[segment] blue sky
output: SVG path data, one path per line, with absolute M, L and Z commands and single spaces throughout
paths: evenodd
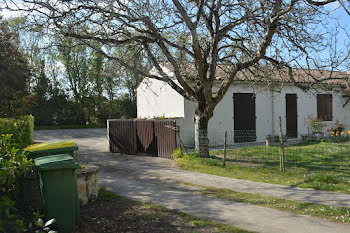
M 350 15 L 348 15 L 346 11 L 341 7 L 340 7 L 339 3 L 333 3 L 326 6 L 326 9 L 330 11 L 332 16 L 336 17 L 339 21 L 340 25 L 345 28 L 349 30 L 346 31 L 350 32 Z M 340 44 L 338 45 L 344 46 L 343 40 L 345 40 L 349 41 L 350 39 L 349 39 L 344 31 L 340 31 L 339 34 Z M 343 48 L 349 50 L 349 48 L 345 48 L 345 47 Z

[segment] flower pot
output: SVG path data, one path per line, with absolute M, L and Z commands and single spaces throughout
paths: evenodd
M 275 135 L 273 138 L 274 143 L 275 142 L 279 142 L 279 135 Z M 287 140 L 287 135 L 283 135 L 282 138 L 283 142 L 286 142 Z
M 272 146 L 271 145 L 273 141 L 273 137 L 265 137 L 266 145 L 266 147 Z
M 307 143 L 313 141 L 313 140 L 315 136 L 311 134 L 303 134 L 301 135 L 302 141 L 303 143 Z

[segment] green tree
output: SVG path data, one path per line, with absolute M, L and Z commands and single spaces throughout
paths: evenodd
M 37 76 L 33 77 L 34 81 L 33 82 L 34 85 L 33 90 L 34 98 L 35 102 L 33 108 L 33 114 L 38 125 L 39 124 L 44 125 L 48 125 L 52 123 L 51 121 L 52 117 L 52 111 L 48 111 L 49 104 L 50 95 L 49 97 L 50 87 L 50 81 L 46 75 L 45 68 L 45 60 L 40 60 L 40 66 L 36 68 L 38 69 Z
M 58 59 L 63 64 L 65 69 L 64 76 L 66 80 L 73 97 L 74 101 L 74 107 L 76 110 L 76 123 L 84 124 L 90 120 L 87 105 L 87 100 L 89 96 L 90 90 L 90 84 L 88 74 L 89 72 L 88 65 L 89 54 L 87 46 L 81 45 L 77 45 L 75 40 L 71 38 L 58 38 L 57 41 L 59 44 L 59 55 Z
M 95 122 L 93 123 L 101 123 L 96 121 L 100 121 L 103 120 L 105 113 L 104 115 L 103 103 L 106 98 L 103 96 L 104 88 L 104 78 L 105 74 L 104 67 L 104 56 L 103 56 L 99 53 L 93 50 L 89 56 L 89 75 L 88 73 L 90 84 L 91 82 L 92 90 L 92 95 L 90 99 L 91 103 L 90 104 L 91 108 L 89 112 L 91 116 L 93 112 L 95 116 Z
M 147 57 L 142 50 L 141 46 L 135 46 L 133 47 L 127 47 L 127 48 L 123 56 L 128 62 L 129 65 L 135 68 L 134 70 L 130 70 L 123 67 L 124 73 L 122 79 L 122 86 L 127 90 L 127 95 L 121 97 L 122 100 L 125 100 L 125 97 L 128 97 L 129 101 L 132 106 L 128 107 L 129 110 L 127 118 L 137 117 L 136 106 L 136 89 L 138 85 L 144 77 L 143 75 L 136 71 L 135 70 L 142 70 L 143 72 L 147 72 L 150 68 L 151 65 L 149 60 L 144 58 Z
M 12 30 L 7 21 L 1 18 L 0 19 L 0 116 L 6 116 L 4 117 L 19 115 L 28 113 L 29 90 L 29 81 L 31 70 L 27 58 L 19 45 L 20 44 L 18 34 Z

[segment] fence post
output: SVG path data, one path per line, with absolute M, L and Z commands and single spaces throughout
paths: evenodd
M 282 129 L 281 116 L 279 116 L 279 134 L 280 150 L 280 171 L 284 173 L 285 172 L 284 161 L 284 147 L 283 136 Z
M 226 161 L 226 155 L 227 141 L 227 131 L 225 131 L 224 142 L 224 154 L 223 163 L 223 167 L 225 167 Z

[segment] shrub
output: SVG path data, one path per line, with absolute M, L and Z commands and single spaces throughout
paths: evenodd
M 0 134 L 12 134 L 12 137 L 10 139 L 10 143 L 15 147 L 19 149 L 22 149 L 29 145 L 33 143 L 34 121 L 34 117 L 32 116 L 20 116 L 22 117 L 12 118 L 0 118 Z
M 0 232 L 17 232 L 16 228 L 21 221 L 17 219 L 18 211 L 15 206 L 16 200 L 18 199 L 19 191 L 19 182 L 21 177 L 31 170 L 30 168 L 32 164 L 31 161 L 26 158 L 26 154 L 22 151 L 12 145 L 12 135 L 2 134 L 0 137 Z
M 173 158 L 182 158 L 190 160 L 193 159 L 201 158 L 200 154 L 196 151 L 193 151 L 187 154 L 183 153 L 181 149 L 180 148 L 176 148 L 178 149 L 175 149 L 172 155 Z
M 322 118 L 317 118 L 309 116 L 307 120 L 308 128 L 310 128 L 311 129 L 313 133 L 321 133 L 323 128 L 325 125 Z
M 182 158 L 183 157 L 183 153 L 181 149 L 179 148 L 178 148 L 174 150 L 172 156 L 174 158 Z

